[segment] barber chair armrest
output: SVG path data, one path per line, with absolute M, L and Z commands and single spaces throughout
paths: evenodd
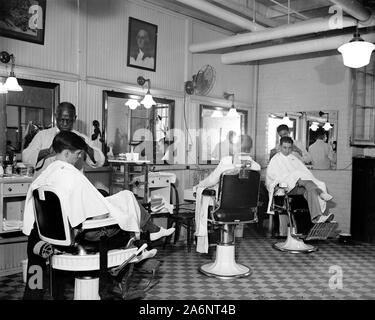
M 102 227 L 107 226 L 114 225 L 118 224 L 114 218 L 110 217 L 105 217 L 107 218 L 99 219 L 91 219 L 85 220 L 82 224 L 82 229 L 93 229 Z

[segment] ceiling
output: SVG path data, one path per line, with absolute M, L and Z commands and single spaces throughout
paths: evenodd
M 182 0 L 143 0 L 145 1 L 164 8 L 193 18 L 227 30 L 231 35 L 239 35 L 253 33 L 264 30 L 283 28 L 296 23 L 307 22 L 313 19 L 326 17 L 327 19 L 332 16 L 336 12 L 329 12 L 330 8 L 336 3 L 341 1 L 319 0 L 196 0 L 192 1 Z M 316 39 L 320 37 L 328 37 L 351 33 L 352 34 L 355 29 L 354 21 L 360 20 L 357 16 L 355 20 L 343 6 L 345 16 L 353 22 L 341 29 L 331 30 L 333 29 L 318 30 L 312 29 L 298 35 L 280 35 L 271 39 L 251 41 L 247 43 L 228 45 L 224 47 L 209 50 L 193 51 L 190 49 L 193 53 L 206 52 L 223 54 L 227 53 L 260 48 L 266 46 L 270 46 L 291 43 L 297 41 L 303 41 L 311 39 Z M 375 0 L 341 0 L 351 5 L 354 3 L 371 14 L 375 6 Z M 375 21 L 365 28 L 361 29 L 361 34 L 374 31 Z M 226 14 L 232 15 L 232 19 L 224 18 L 218 14 L 213 13 L 217 8 Z M 254 23 L 254 29 L 246 27 L 238 23 L 239 19 L 249 23 Z M 194 7 L 194 3 L 212 6 L 210 7 L 201 8 Z

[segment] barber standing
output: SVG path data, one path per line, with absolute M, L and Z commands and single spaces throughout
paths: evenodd
M 22 161 L 27 164 L 34 166 L 35 170 L 34 179 L 52 162 L 55 160 L 55 153 L 52 147 L 52 142 L 56 134 L 61 131 L 71 131 L 82 137 L 85 141 L 87 145 L 87 152 L 86 163 L 90 166 L 94 168 L 103 166 L 105 159 L 105 157 L 101 150 L 93 145 L 92 141 L 85 135 L 73 130 L 73 127 L 77 117 L 76 113 L 76 109 L 74 105 L 68 102 L 62 102 L 57 106 L 56 115 L 56 127 L 51 127 L 53 128 L 43 130 L 37 133 L 27 148 L 22 151 Z

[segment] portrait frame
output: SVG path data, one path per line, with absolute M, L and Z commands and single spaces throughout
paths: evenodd
M 155 72 L 156 70 L 157 45 L 158 27 L 157 25 L 144 21 L 131 17 L 129 17 L 128 32 L 128 38 L 127 61 L 127 66 L 130 67 L 147 70 Z M 144 47 L 142 60 L 138 59 L 139 47 L 137 41 L 139 31 L 141 32 L 140 36 L 144 39 L 145 35 L 147 35 L 147 40 L 143 43 Z
M 0 17 L 0 37 L 5 37 L 34 43 L 44 45 L 46 12 L 46 0 L 0 0 L 0 5 L 5 13 L 1 19 Z

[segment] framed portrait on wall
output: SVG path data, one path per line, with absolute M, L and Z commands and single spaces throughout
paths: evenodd
M 157 38 L 158 26 L 147 22 L 136 19 L 132 17 L 129 17 L 128 38 L 127 66 L 146 70 L 155 71 L 156 69 Z
M 46 0 L 0 0 L 0 6 L 1 10 L 0 19 L 0 37 L 5 37 L 39 44 L 43 45 L 44 43 L 46 12 Z

